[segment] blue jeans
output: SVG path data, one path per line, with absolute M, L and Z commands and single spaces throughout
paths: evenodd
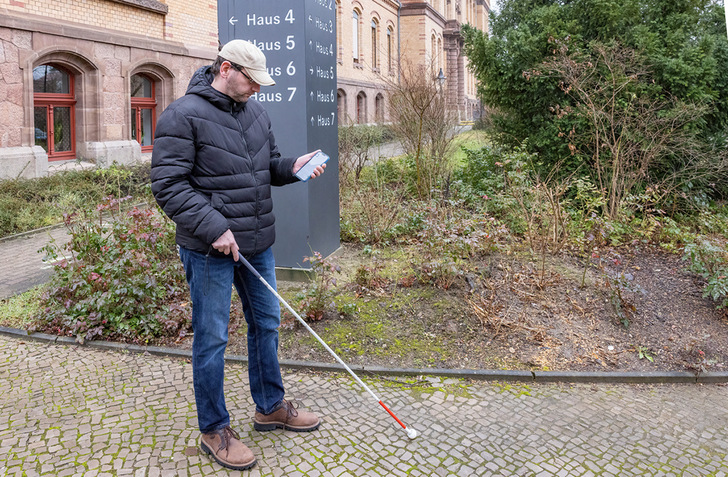
M 239 262 L 235 262 L 230 256 L 220 257 L 204 254 L 180 247 L 180 256 L 183 263 L 192 299 L 192 325 L 194 334 L 192 351 L 193 379 L 199 429 L 204 433 L 220 429 L 231 423 L 225 403 L 224 390 L 224 354 L 228 339 L 228 328 L 232 290 L 234 284 L 241 299 L 248 330 L 247 339 L 248 348 L 250 392 L 256 405 L 256 411 L 268 414 L 278 408 L 285 394 L 278 359 L 278 328 L 280 324 L 280 307 L 277 299 L 264 284 Z M 276 287 L 273 251 L 269 249 L 247 259 L 272 287 Z

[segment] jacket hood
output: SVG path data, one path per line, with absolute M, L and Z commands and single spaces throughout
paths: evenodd
M 230 97 L 212 87 L 213 77 L 210 66 L 205 66 L 198 69 L 194 74 L 189 82 L 186 94 L 192 94 L 200 96 L 204 98 L 218 108 L 227 111 L 238 111 L 244 108 L 245 102 L 236 102 Z

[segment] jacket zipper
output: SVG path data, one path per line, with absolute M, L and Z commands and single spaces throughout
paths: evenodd
M 260 222 L 259 217 L 259 205 L 258 185 L 257 176 L 254 163 L 250 157 L 247 147 L 247 142 L 244 135 L 244 129 L 238 117 L 231 106 L 231 112 L 237 123 L 240 131 L 243 144 L 244 153 L 250 164 L 250 169 L 254 180 L 255 190 L 255 228 L 254 239 L 255 241 L 253 249 L 254 253 L 258 253 L 258 248 L 259 226 Z

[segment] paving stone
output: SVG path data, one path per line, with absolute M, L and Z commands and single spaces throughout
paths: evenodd
M 721 460 L 728 452 L 728 416 L 724 387 L 705 385 L 531 385 L 527 396 L 516 386 L 512 394 L 495 383 L 458 381 L 472 398 L 460 398 L 441 389 L 427 396 L 369 377 L 367 382 L 403 420 L 421 434 L 414 440 L 407 439 L 401 428 L 344 375 L 284 371 L 287 392 L 323 418 L 321 430 L 308 434 L 285 432 L 258 433 L 252 429 L 249 416 L 254 406 L 248 392 L 247 369 L 233 364 L 226 368 L 226 387 L 234 426 L 258 456 L 258 465 L 244 476 L 409 476 L 530 475 L 540 476 L 637 475 L 728 475 L 728 464 Z M 0 422 L 8 422 L 7 429 L 0 429 L 0 475 L 166 476 L 241 475 L 227 471 L 199 452 L 189 456 L 184 450 L 199 446 L 190 369 L 187 361 L 84 347 L 25 342 L 0 336 Z

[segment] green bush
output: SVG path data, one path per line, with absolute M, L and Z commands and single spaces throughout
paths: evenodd
M 686 259 L 690 262 L 689 269 L 698 274 L 706 280 L 706 284 L 704 288 L 703 296 L 712 298 L 716 302 L 718 309 L 723 309 L 728 307 L 728 251 L 725 247 L 705 239 L 697 242 L 686 245 L 685 250 Z
M 175 259 L 174 225 L 150 209 L 133 209 L 125 213 L 118 212 L 120 200 L 110 198 L 97 207 L 98 215 L 94 217 L 87 213 L 76 213 L 65 216 L 65 224 L 71 235 L 71 241 L 63 247 L 53 242 L 44 248 L 47 258 L 56 262 L 48 290 L 42 298 L 42 310 L 36 318 L 36 328 L 59 334 L 75 336 L 79 341 L 106 338 L 145 342 L 165 335 L 184 334 L 189 327 L 189 312 L 183 304 L 190 301 L 185 295 L 184 276 L 179 260 Z
M 533 168 L 534 155 L 527 152 L 524 145 L 513 149 L 497 146 L 485 146 L 477 150 L 465 149 L 466 157 L 464 166 L 454 172 L 455 181 L 453 186 L 458 196 L 469 206 L 482 210 L 488 215 L 492 214 L 505 223 L 513 232 L 520 234 L 525 232 L 526 224 L 517 199 L 527 200 L 533 188 L 531 177 L 535 172 Z
M 476 150 L 462 147 L 466 157 L 464 166 L 456 170 L 454 174 L 455 178 L 460 184 L 463 197 L 472 202 L 480 202 L 479 198 L 487 194 L 494 194 L 505 189 L 505 178 L 503 169 L 496 165 L 502 160 L 503 149 L 497 146 L 485 146 Z
M 640 131 L 628 126 L 648 118 L 637 106 L 643 101 L 657 105 L 667 100 L 707 107 L 703 115 L 692 115 L 689 131 L 695 140 L 720 153 L 706 159 L 705 166 L 718 164 L 725 149 L 724 139 L 728 117 L 728 85 L 724 73 L 728 59 L 724 11 L 721 3 L 707 0 L 685 2 L 644 0 L 583 0 L 578 2 L 506 0 L 491 18 L 488 33 L 465 24 L 461 30 L 464 41 L 463 50 L 478 81 L 479 95 L 492 113 L 494 140 L 506 144 L 518 144 L 528 137 L 530 151 L 538 151 L 547 170 L 559 164 L 564 177 L 588 164 L 592 171 L 609 154 L 605 145 L 610 139 L 597 126 L 614 124 L 621 158 L 630 142 L 637 143 L 642 154 L 657 154 L 656 160 L 669 166 L 648 171 L 652 179 L 666 179 L 682 172 L 694 157 L 687 155 L 677 155 L 672 147 L 660 148 L 685 131 L 661 128 L 665 135 L 658 139 L 640 141 Z M 606 68 L 600 57 L 599 46 L 620 44 L 649 64 L 648 75 L 629 67 L 626 73 L 633 87 L 613 89 L 610 80 L 621 78 L 620 68 Z M 570 80 L 565 71 L 543 68 L 559 54 L 558 44 L 568 44 L 568 61 L 562 64 L 573 72 L 581 65 L 588 66 L 589 87 L 584 89 Z M 725 172 L 718 171 L 714 192 L 726 194 Z M 599 114 L 599 122 L 586 122 L 584 114 L 573 114 L 581 107 Z M 649 132 L 670 112 L 665 108 L 647 124 Z M 608 99 L 614 108 L 600 108 L 594 94 L 602 94 Z M 623 126 L 610 121 L 619 110 L 625 113 Z M 708 180 L 700 186 L 708 190 Z M 582 91 L 590 97 L 579 97 Z
M 133 196 L 133 203 L 152 202 L 150 187 L 150 163 L 140 163 L 132 166 L 119 166 L 115 164 L 107 169 L 65 171 L 41 178 L 5 180 L 0 180 L 0 237 L 7 236 L 43 227 L 62 223 L 64 211 L 86 209 L 99 203 L 110 195 L 117 197 Z
M 395 139 L 395 135 L 390 127 L 383 125 L 351 125 L 347 126 L 338 126 L 339 145 L 355 144 L 366 143 L 368 146 L 373 145 L 379 145 L 391 141 Z

